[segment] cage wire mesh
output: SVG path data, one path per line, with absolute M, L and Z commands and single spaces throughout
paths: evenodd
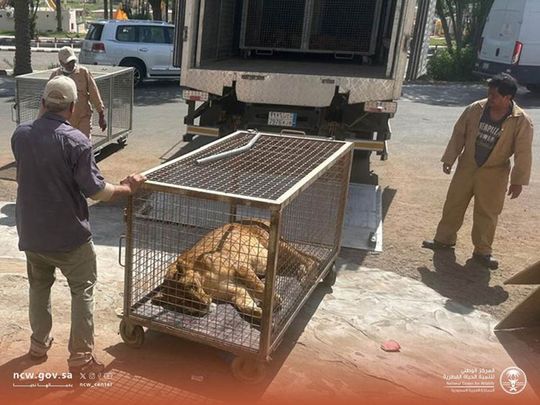
M 250 151 L 205 165 L 198 165 L 195 160 L 245 145 L 254 135 L 240 132 L 212 144 L 208 148 L 147 173 L 148 181 L 143 192 L 134 197 L 131 214 L 127 221 L 130 225 L 131 263 L 127 268 L 129 290 L 126 295 L 128 316 L 148 321 L 147 326 L 161 325 L 194 339 L 245 352 L 258 353 L 261 349 L 261 328 L 267 320 L 263 311 L 270 307 L 269 297 L 273 297 L 273 307 L 268 312 L 272 321 L 270 339 L 276 338 L 337 253 L 350 164 L 350 146 L 345 143 L 302 138 L 262 135 Z M 279 203 L 281 197 L 319 169 L 319 177 L 288 203 Z M 254 206 L 250 198 L 266 198 L 268 202 Z M 205 190 L 205 195 L 195 196 L 187 189 Z M 276 228 L 276 211 L 281 216 L 282 228 Z M 235 199 L 223 200 L 221 193 L 234 194 Z M 269 281 L 275 280 L 271 293 Z M 279 256 L 273 256 L 277 244 Z M 277 261 L 275 270 L 271 263 Z
M 381 8 L 381 0 L 281 0 L 277 1 L 263 0 L 246 0 L 243 21 L 245 35 L 243 47 L 249 49 L 264 49 L 327 53 L 333 53 L 340 52 L 365 55 L 372 54 L 377 34 L 376 30 Z M 304 36 L 308 39 L 304 44 L 303 40 Z
M 201 60 L 228 58 L 233 55 L 234 33 L 234 24 L 237 0 L 206 0 L 204 4 L 204 28 L 202 33 L 201 52 Z
M 247 0 L 247 12 L 244 23 L 246 36 L 244 44 L 248 47 L 254 47 L 284 49 L 300 49 L 302 40 L 303 25 L 306 0 L 249 1 Z
M 244 196 L 276 200 L 293 186 L 301 180 L 343 146 L 339 143 L 302 138 L 271 136 L 262 136 L 249 151 L 239 155 L 217 161 L 210 165 L 201 166 L 196 164 L 196 160 L 241 147 L 249 142 L 254 135 L 244 132 L 239 132 L 236 136 L 224 138 L 223 141 L 186 159 L 182 159 L 158 169 L 151 173 L 151 180 L 172 185 L 191 187 Z
M 310 40 L 310 49 L 317 50 L 332 50 L 367 54 L 372 52 L 373 41 L 375 36 L 374 29 L 379 18 L 380 6 L 380 0 L 314 0 Z
M 94 77 L 105 107 L 104 113 L 107 120 L 107 129 L 104 133 L 99 127 L 99 116 L 95 112 L 92 116 L 92 140 L 95 151 L 114 140 L 127 135 L 132 131 L 133 81 L 133 74 L 131 68 L 96 66 L 87 66 Z M 48 70 L 16 77 L 16 92 L 17 124 L 35 119 L 39 111 L 42 95 L 46 85 L 53 70 Z

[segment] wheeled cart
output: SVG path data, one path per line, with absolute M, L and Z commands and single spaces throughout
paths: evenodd
M 107 128 L 105 132 L 101 131 L 98 124 L 98 114 L 94 113 L 92 117 L 92 131 L 91 135 L 94 151 L 96 153 L 109 144 L 115 142 L 124 145 L 132 130 L 133 98 L 133 68 L 121 67 L 84 65 L 90 71 L 96 82 L 105 106 L 105 115 L 107 122 Z M 16 89 L 15 104 L 13 110 L 13 119 L 18 124 L 35 119 L 39 111 L 42 95 L 45 87 L 53 70 L 47 70 L 15 77 Z
M 217 347 L 237 355 L 232 364 L 233 375 L 247 382 L 258 382 L 264 375 L 264 366 L 298 312 L 320 282 L 332 285 L 336 277 L 334 262 L 339 252 L 353 147 L 349 142 L 249 131 L 239 131 L 145 173 L 148 180 L 137 194 L 129 199 L 126 217 L 125 285 L 123 318 L 119 330 L 126 344 L 137 347 L 144 343 L 144 327 Z

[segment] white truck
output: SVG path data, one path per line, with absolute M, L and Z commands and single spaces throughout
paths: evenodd
M 482 42 L 475 67 L 475 73 L 480 76 L 489 77 L 502 72 L 512 74 L 520 84 L 526 86 L 531 92 L 540 93 L 540 0 L 494 0 L 483 31 Z
M 218 137 L 227 135 L 238 129 L 255 129 L 273 132 L 293 131 L 355 142 L 355 152 L 351 180 L 358 183 L 371 183 L 369 157 L 373 151 L 384 160 L 388 155 L 387 143 L 391 135 L 389 120 L 395 114 L 404 79 L 416 1 L 409 0 L 179 0 L 176 14 L 175 63 L 181 67 L 181 84 L 184 98 L 188 105 L 185 140 L 201 135 Z

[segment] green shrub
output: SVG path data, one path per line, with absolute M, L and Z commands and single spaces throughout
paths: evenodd
M 454 50 L 453 55 L 446 49 L 436 50 L 435 54 L 429 59 L 427 66 L 427 75 L 429 79 L 440 81 L 473 81 L 478 79 L 472 75 L 476 58 L 476 51 L 470 47 L 466 47 L 460 51 Z

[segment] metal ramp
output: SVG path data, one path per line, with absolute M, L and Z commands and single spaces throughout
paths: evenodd
M 366 184 L 350 183 L 342 236 L 342 247 L 377 252 L 382 252 L 383 244 L 382 209 L 382 195 L 380 186 Z

